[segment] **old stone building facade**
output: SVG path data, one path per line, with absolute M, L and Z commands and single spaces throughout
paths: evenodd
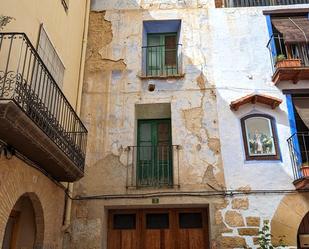
M 288 248 L 306 248 L 309 231 L 308 171 L 309 145 L 309 93 L 308 89 L 309 73 L 308 39 L 309 35 L 309 0 L 112 0 L 91 0 L 21 1 L 10 0 L 1 2 L 2 15 L 13 17 L 2 29 L 0 35 L 0 202 L 0 240 L 2 248 L 127 249 L 259 248 L 258 235 L 265 223 L 270 224 L 273 245 L 285 244 Z
M 279 51 L 280 46 L 289 42 L 275 40 L 279 32 L 286 40 L 290 33 L 298 37 L 291 46 L 305 40 L 304 35 L 295 34 L 301 29 L 306 35 L 308 24 L 308 5 L 283 2 L 275 6 L 253 6 L 275 4 L 270 2 L 248 1 L 144 1 L 107 1 L 97 0 L 92 2 L 88 38 L 87 57 L 82 98 L 82 117 L 89 131 L 85 177 L 75 184 L 70 248 L 257 248 L 259 231 L 265 222 L 270 221 L 274 244 L 278 244 L 282 237 L 285 244 L 292 248 L 305 239 L 299 235 L 308 232 L 302 222 L 308 211 L 308 195 L 294 189 L 306 189 L 305 183 L 300 187 L 298 183 L 305 179 L 300 172 L 300 160 L 307 152 L 306 148 L 297 158 L 295 151 L 296 142 L 288 145 L 287 139 L 296 132 L 309 131 L 291 129 L 299 118 L 295 116 L 292 99 L 297 97 L 306 98 L 307 88 L 306 64 L 299 65 L 296 74 L 279 69 L 279 64 L 272 64 L 272 60 L 287 51 Z M 302 58 L 292 46 L 284 58 Z M 306 135 L 303 141 L 298 139 L 298 148 L 303 148 L 308 142 Z M 275 20 L 283 20 L 283 25 Z

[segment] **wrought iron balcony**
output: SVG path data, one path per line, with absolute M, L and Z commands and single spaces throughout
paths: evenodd
M 296 133 L 294 134 L 287 140 L 289 148 L 292 165 L 293 169 L 294 179 L 294 184 L 296 187 L 296 189 L 300 190 L 309 189 L 309 132 L 305 133 Z
M 168 187 L 179 186 L 179 154 L 180 146 L 176 145 L 163 145 L 161 146 L 129 146 L 127 149 L 128 154 L 127 177 L 126 176 L 127 182 L 126 181 L 127 188 L 134 187 L 132 188 L 149 187 Z
M 28 38 L 24 33 L 0 33 L 0 139 L 14 148 L 46 171 L 56 179 L 62 181 L 73 181 L 78 179 L 83 176 L 87 135 L 87 130 L 64 95 L 51 75 Z
M 267 48 L 269 49 L 272 65 L 273 71 L 274 73 L 272 79 L 275 84 L 281 81 L 291 81 L 296 84 L 300 80 L 309 80 L 309 55 L 308 44 L 304 43 L 292 43 L 287 45 L 281 34 L 274 34 L 270 39 L 267 44 Z
M 244 7 L 263 6 L 267 6 L 286 5 L 304 4 L 308 4 L 309 2 L 308 0 L 222 0 L 223 4 L 224 2 L 224 7 Z
M 181 51 L 182 45 L 178 43 L 177 45 L 170 47 L 164 45 L 156 46 L 148 46 L 142 47 L 142 60 L 143 58 L 142 64 L 143 66 L 141 78 L 165 78 L 170 77 L 179 78 L 184 76 L 182 69 L 182 55 Z

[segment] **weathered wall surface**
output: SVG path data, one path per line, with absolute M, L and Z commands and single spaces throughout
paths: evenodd
M 36 234 L 37 239 L 43 242 L 42 248 L 58 249 L 62 247 L 62 223 L 64 208 L 64 190 L 57 185 L 39 171 L 27 165 L 22 161 L 14 157 L 10 160 L 3 158 L 0 159 L 0 196 L 1 200 L 0 205 L 0 241 L 2 245 L 3 238 L 7 221 L 12 210 L 19 198 L 25 194 L 30 198 L 34 207 L 36 222 L 39 228 Z
M 87 154 L 87 166 L 84 178 L 75 185 L 75 194 L 80 196 L 110 194 L 132 194 L 158 192 L 158 189 L 126 189 L 126 183 L 128 146 L 136 145 L 136 104 L 157 104 L 168 103 L 171 107 L 172 135 L 172 144 L 181 145 L 179 152 L 179 176 L 180 188 L 162 189 L 159 191 L 177 193 L 184 191 L 209 191 L 215 189 L 223 190 L 225 184 L 221 157 L 216 105 L 216 94 L 213 83 L 206 73 L 203 50 L 207 50 L 207 45 L 203 41 L 202 34 L 209 32 L 207 26 L 201 25 L 201 20 L 209 18 L 206 9 L 187 8 L 180 11 L 167 10 L 163 13 L 159 10 L 104 11 L 91 12 L 90 20 L 85 79 L 83 91 L 82 110 L 82 117 L 89 131 Z M 141 53 L 143 26 L 143 20 L 160 20 L 163 15 L 165 19 L 182 19 L 181 42 L 184 48 L 183 55 L 186 75 L 183 79 L 154 80 L 141 80 L 138 76 L 141 72 L 142 58 Z M 130 200 L 86 201 L 74 202 L 71 247 L 76 248 L 86 248 L 90 245 L 94 248 L 106 248 L 106 213 L 103 209 L 115 207 L 152 207 L 151 197 L 139 200 Z M 172 196 L 160 198 L 160 207 L 181 206 L 206 206 L 210 203 L 211 220 L 213 224 L 215 211 L 224 202 L 224 198 L 209 198 L 206 203 L 203 197 L 182 197 Z M 213 227 L 212 239 L 215 239 L 223 230 L 227 229 L 223 223 L 219 221 Z M 148 92 L 148 83 L 155 84 L 156 88 L 154 92 Z M 94 226 L 97 232 L 92 234 Z
M 25 32 L 34 46 L 36 48 L 38 40 L 40 25 L 43 24 L 45 29 L 61 60 L 65 67 L 64 80 L 62 89 L 72 106 L 75 107 L 78 93 L 78 88 L 81 54 L 85 15 L 86 1 L 78 0 L 70 1 L 68 12 L 66 12 L 60 0 L 53 1 L 45 0 L 11 0 L 7 1 L 1 1 L 1 14 L 13 17 L 14 18 L 1 32 Z
M 261 10 L 271 8 L 214 9 L 212 1 L 118 1 L 98 1 L 93 1 L 93 11 L 90 17 L 90 27 L 85 79 L 83 91 L 82 116 L 89 130 L 86 176 L 75 185 L 75 194 L 82 196 L 123 195 L 119 200 L 110 196 L 103 200 L 74 201 L 72 232 L 72 248 L 106 248 L 106 211 L 110 208 L 123 208 L 187 206 L 210 206 L 211 242 L 212 248 L 257 248 L 257 234 L 264 221 L 274 219 L 280 222 L 272 223 L 276 237 L 286 234 L 289 245 L 296 245 L 295 233 L 280 230 L 280 226 L 290 226 L 289 220 L 280 218 L 284 213 L 280 211 L 290 197 L 280 194 L 251 194 L 256 190 L 294 190 L 291 165 L 286 140 L 290 134 L 285 97 L 281 92 L 280 86 L 290 87 L 286 82 L 276 88 L 271 81 L 272 69 L 266 44 L 269 39 L 265 17 Z M 172 135 L 173 144 L 182 146 L 179 152 L 180 188 L 159 191 L 169 192 L 170 197 L 160 197 L 160 205 L 151 205 L 151 198 L 135 199 L 124 198 L 126 194 L 153 193 L 155 189 L 126 189 L 127 161 L 127 146 L 136 145 L 136 104 L 171 103 Z M 180 41 L 182 48 L 185 77 L 181 79 L 155 80 L 142 80 L 138 77 L 142 67 L 141 49 L 142 45 L 143 20 L 182 19 Z M 249 113 L 264 113 L 275 117 L 280 144 L 281 160 L 268 162 L 246 162 L 240 124 L 240 118 Z M 253 92 L 262 93 L 281 98 L 284 102 L 275 111 L 263 105 L 247 105 L 234 112 L 229 109 L 230 102 Z M 242 194 L 224 198 L 220 196 L 216 197 L 176 196 L 183 191 L 213 191 L 216 190 L 240 190 Z M 155 91 L 148 92 L 148 83 L 156 85 Z M 306 204 L 301 204 L 303 212 L 297 216 L 297 222 L 306 210 Z M 295 193 L 295 200 L 300 203 L 307 202 Z M 305 82 L 300 82 L 296 87 L 305 87 Z
M 184 79 L 163 81 L 155 80 L 148 81 L 142 80 L 137 77 L 141 69 L 141 55 L 139 51 L 142 43 L 142 24 L 144 19 L 158 19 L 162 14 L 159 10 L 151 13 L 145 11 L 101 12 L 95 12 L 91 13 L 86 70 L 86 77 L 83 92 L 83 101 L 82 114 L 89 130 L 88 151 L 86 176 L 79 184 L 81 193 L 101 194 L 106 193 L 122 193 L 126 191 L 125 184 L 126 184 L 127 146 L 136 145 L 136 128 L 135 105 L 140 104 L 171 103 L 172 135 L 173 144 L 182 146 L 180 152 L 180 176 L 181 188 L 196 189 L 209 189 L 208 183 L 220 189 L 224 186 L 223 170 L 221 162 L 216 105 L 216 95 L 214 90 L 205 90 L 215 88 L 203 70 L 204 58 L 199 48 L 202 44 L 201 39 L 195 39 L 195 34 L 189 30 L 201 28 L 200 34 L 207 31 L 198 25 L 200 18 L 206 18 L 208 14 L 188 9 L 177 13 L 173 11 L 165 13 L 169 19 L 182 19 L 182 45 L 187 49 L 184 53 L 186 75 Z M 157 89 L 153 92 L 148 92 L 147 87 L 149 82 L 155 84 Z M 192 23 L 192 18 L 196 19 L 196 28 Z M 126 28 L 129 21 L 130 30 Z M 93 177 L 99 180 L 94 182 Z

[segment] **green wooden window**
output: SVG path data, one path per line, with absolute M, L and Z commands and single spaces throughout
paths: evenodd
M 177 33 L 171 33 L 167 34 L 148 34 L 147 41 L 147 75 L 159 76 L 162 75 L 174 75 L 178 73 L 177 50 Z
M 171 134 L 171 123 L 169 119 L 163 119 L 159 120 L 139 120 L 138 123 L 137 163 L 137 186 L 155 186 L 172 185 L 173 174 L 172 169 L 172 157 Z

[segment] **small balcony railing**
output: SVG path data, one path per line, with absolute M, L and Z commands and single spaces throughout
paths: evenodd
M 286 44 L 281 34 L 274 34 L 267 43 L 267 47 L 269 51 L 272 65 L 273 72 L 272 81 L 276 84 L 281 81 L 291 81 L 296 84 L 300 80 L 309 80 L 309 48 L 308 44 L 304 43 L 292 43 Z
M 0 102 L 12 101 L 40 128 L 81 171 L 83 171 L 85 160 L 85 155 L 87 135 L 87 130 L 62 92 L 44 64 L 40 57 L 28 38 L 25 33 L 0 33 Z
M 126 183 L 127 187 L 168 187 L 179 186 L 179 154 L 180 146 L 176 145 L 164 145 L 160 146 L 130 146 L 127 148 L 128 156 L 127 172 Z
M 223 0 L 224 4 L 224 7 L 246 7 L 263 6 L 267 6 L 286 5 L 305 4 L 309 4 L 309 0 Z
M 289 148 L 291 160 L 293 168 L 294 180 L 298 180 L 305 177 L 309 177 L 309 132 L 305 133 L 296 133 L 294 134 L 287 140 Z
M 142 47 L 142 66 L 143 64 L 142 73 L 141 77 L 159 77 L 180 76 L 183 74 L 182 69 L 182 55 L 181 51 L 182 45 L 178 44 L 174 47 L 170 48 L 164 45 L 156 46 L 148 46 Z
M 293 64 L 291 64 L 291 66 L 298 67 L 302 66 L 303 67 L 308 67 L 309 65 L 309 48 L 308 44 L 298 43 L 300 44 L 289 44 L 289 46 L 286 46 L 285 42 L 282 35 L 280 34 L 274 34 L 270 39 L 267 44 L 267 48 L 269 49 L 270 54 L 273 67 L 274 68 L 280 66 L 278 63 L 285 60 L 294 60 Z

